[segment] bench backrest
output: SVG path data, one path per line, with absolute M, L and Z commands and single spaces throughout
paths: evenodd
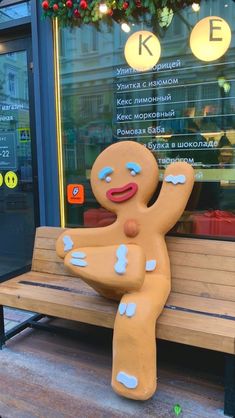
M 172 276 L 172 291 L 178 293 L 228 301 L 235 301 L 235 242 L 175 237 L 166 237 L 170 257 Z M 52 227 L 41 227 L 37 228 L 33 255 L 32 270 L 39 272 L 70 276 L 68 272 L 65 268 L 62 260 L 56 255 L 55 248 L 55 242 L 64 229 Z

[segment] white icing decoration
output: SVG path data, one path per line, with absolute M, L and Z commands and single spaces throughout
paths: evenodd
M 106 182 L 109 183 L 111 182 L 111 177 L 109 176 L 108 175 L 105 179 Z
M 118 260 L 115 265 L 114 268 L 115 272 L 120 275 L 123 275 L 126 271 L 126 267 L 128 263 L 128 261 L 126 257 L 128 251 L 126 245 L 122 244 L 117 248 L 116 255 Z
M 136 309 L 136 303 L 128 303 L 127 306 L 126 311 L 126 315 L 127 317 L 131 317 L 135 315 Z
M 64 236 L 63 239 L 64 247 L 64 251 L 68 251 L 72 249 L 74 244 L 72 240 L 69 236 Z
M 73 259 L 70 259 L 70 263 L 73 265 L 80 267 L 85 267 L 89 264 L 85 261 L 80 259 L 71 258 Z
M 120 303 L 119 306 L 118 310 L 119 310 L 120 315 L 122 315 L 126 312 L 127 304 L 125 303 Z
M 136 176 L 137 173 L 133 170 L 129 173 L 133 176 Z
M 136 388 L 138 384 L 138 380 L 135 376 L 131 376 L 122 371 L 120 372 L 119 372 L 116 378 L 116 380 L 120 383 L 121 383 L 126 387 L 130 389 L 134 389 Z
M 169 175 L 165 177 L 165 181 L 169 183 L 173 183 L 174 185 L 179 184 L 184 184 L 186 180 L 186 179 L 185 175 Z
M 147 272 L 150 272 L 155 270 L 156 266 L 156 260 L 152 259 L 154 260 L 147 260 L 146 262 L 146 266 L 145 268 Z
M 71 254 L 73 258 L 83 259 L 86 258 L 86 254 L 83 252 L 74 252 Z

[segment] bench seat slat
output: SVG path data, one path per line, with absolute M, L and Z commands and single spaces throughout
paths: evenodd
M 197 296 L 187 295 L 179 293 L 171 292 L 171 293 L 166 304 L 192 310 L 206 312 L 214 314 L 230 316 L 235 318 L 235 306 L 234 302 L 220 300 L 218 299 L 211 299 L 199 297 Z M 234 326 L 235 328 L 235 321 Z
M 226 286 L 208 283 L 204 282 L 190 281 L 188 280 L 185 284 L 185 280 L 177 279 L 172 280 L 172 291 L 174 292 L 187 294 L 196 296 L 200 296 L 204 298 L 219 299 L 227 301 L 231 301 L 235 302 L 235 287 L 230 286 Z
M 61 262 L 45 261 L 41 260 L 33 259 L 32 266 L 32 270 L 38 272 L 46 273 L 50 274 L 51 273 L 59 275 L 67 275 L 72 277 L 70 273 L 65 268 L 63 263 Z
M 83 281 L 79 278 L 70 276 L 71 277 L 61 275 L 59 276 L 55 274 L 48 274 L 37 272 L 31 271 L 21 275 L 9 280 L 7 283 L 9 285 L 16 282 L 23 281 L 37 282 L 64 287 L 74 288 L 84 294 L 93 294 L 97 295 L 97 292 L 93 291 L 95 290 L 89 286 Z
M 178 265 L 171 265 L 172 280 L 177 279 L 185 279 L 185 285 L 187 288 L 187 280 L 194 280 L 198 282 L 204 282 L 208 283 L 221 284 L 229 286 L 235 286 L 235 272 L 214 270 L 212 268 L 206 269 L 195 267 L 190 267 L 182 265 L 176 266 Z M 221 283 L 221 277 L 223 277 L 223 281 Z
M 205 254 L 212 255 L 216 255 L 220 256 L 223 255 L 227 257 L 234 257 L 234 243 L 229 241 L 210 240 L 195 238 L 168 237 L 166 239 L 167 245 L 170 253 L 176 251 L 185 253 L 187 248 L 187 253 Z
M 188 253 L 187 251 L 183 252 L 185 253 L 181 252 L 174 251 L 170 253 L 171 264 L 176 265 L 191 266 L 196 266 L 199 268 L 210 269 L 212 268 L 216 270 L 224 270 L 228 271 L 235 272 L 235 257 L 229 257 L 220 255 L 202 254 Z

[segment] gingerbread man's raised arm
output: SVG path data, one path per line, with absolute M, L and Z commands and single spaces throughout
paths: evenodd
M 162 187 L 157 201 L 150 207 L 151 219 L 157 227 L 158 232 L 165 234 L 173 227 L 183 213 L 192 190 L 194 183 L 194 169 L 187 163 L 181 162 L 177 162 L 169 165 L 165 171 Z

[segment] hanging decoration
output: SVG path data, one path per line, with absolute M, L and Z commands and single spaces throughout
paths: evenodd
M 84 24 L 95 24 L 97 27 L 102 20 L 111 26 L 113 20 L 120 23 L 134 23 L 144 19 L 148 19 L 151 18 L 152 23 L 158 23 L 160 27 L 168 27 L 172 18 L 174 13 L 188 6 L 192 6 L 195 2 L 200 5 L 201 0 L 114 0 L 44 0 L 41 4 L 44 18 L 57 18 L 61 26 L 73 27 L 74 26 L 80 26 Z

